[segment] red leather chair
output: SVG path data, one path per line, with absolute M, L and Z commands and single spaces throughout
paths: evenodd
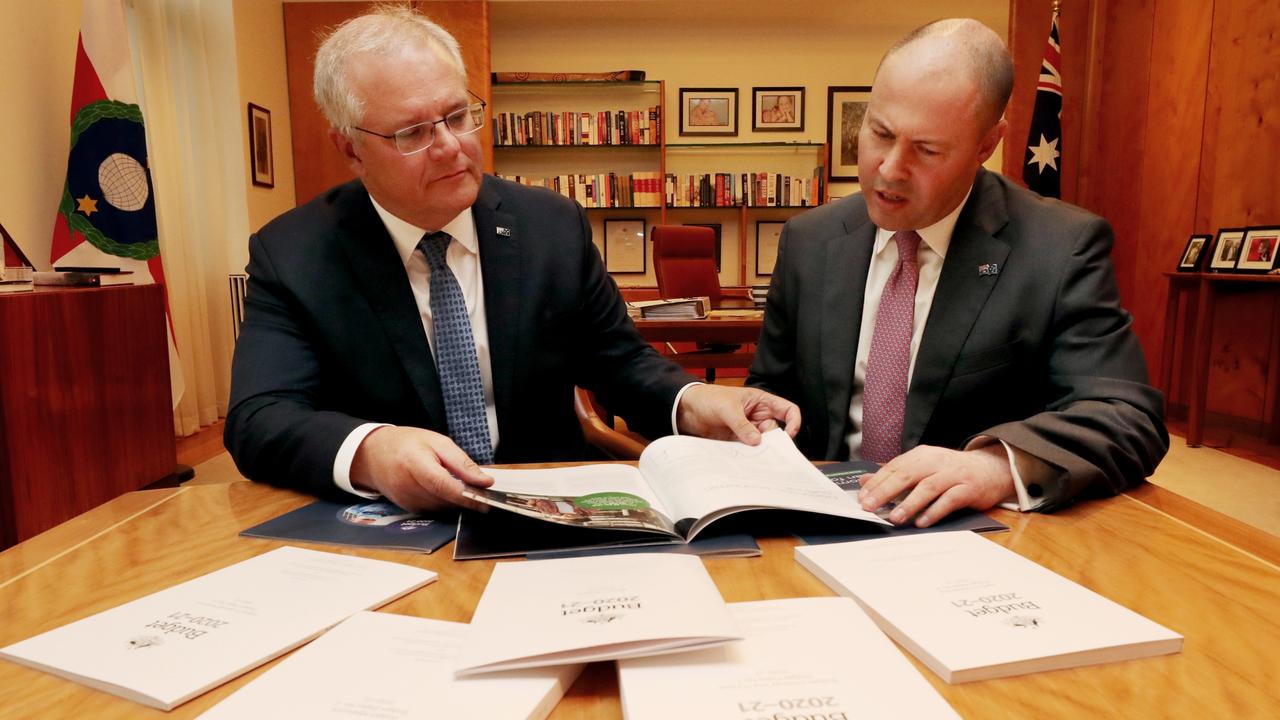
M 655 225 L 652 230 L 654 264 L 659 293 L 662 299 L 707 296 L 713 309 L 721 305 L 722 294 L 715 259 L 715 232 L 712 228 L 697 226 Z M 696 352 L 682 354 L 681 363 L 687 367 L 696 367 L 696 360 L 691 355 L 722 355 L 734 353 L 742 346 L 731 344 L 698 343 Z M 715 382 L 715 367 L 704 367 L 707 382 Z

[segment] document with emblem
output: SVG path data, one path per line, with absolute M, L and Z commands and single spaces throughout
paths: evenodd
M 629 659 L 617 662 L 623 714 L 629 720 L 665 720 L 669 718 L 809 718 L 882 720 L 947 718 L 958 720 L 959 716 L 860 608 L 849 598 L 821 597 L 734 603 L 727 605 L 745 639 L 741 642 L 670 657 Z
M 282 547 L 0 649 L 0 657 L 153 707 L 168 710 L 296 647 L 358 611 L 378 607 L 436 579 L 436 573 L 408 565 L 290 547 Z
M 1180 652 L 1182 636 L 971 531 L 897 537 L 796 548 L 796 560 L 833 590 L 856 600 L 887 634 L 950 684 Z
M 698 556 L 669 554 L 631 554 L 497 564 L 472 618 L 470 634 L 456 665 L 458 677 L 487 672 L 645 656 L 706 648 L 741 638 L 720 594 Z
M 255 718 L 306 718 L 310 719 L 393 718 L 400 720 L 432 720 L 438 718 L 546 718 L 583 668 L 578 664 L 455 678 L 452 665 L 467 641 L 468 628 L 465 624 L 380 612 L 357 613 L 301 649 L 200 716 L 204 720 Z

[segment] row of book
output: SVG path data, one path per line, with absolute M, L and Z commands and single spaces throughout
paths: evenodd
M 824 180 L 821 168 L 816 168 L 810 177 L 800 177 L 776 172 L 720 173 L 708 173 L 683 175 L 667 174 L 665 186 L 666 206 L 671 207 L 813 207 L 822 203 Z
M 654 106 L 644 110 L 607 110 L 592 112 L 564 111 L 560 112 L 542 111 L 495 113 L 491 123 L 495 144 L 500 146 L 561 145 L 657 145 L 661 130 L 660 107 Z
M 534 178 L 525 176 L 497 174 L 501 178 L 529 186 L 550 189 L 576 201 L 585 208 L 659 207 L 661 199 L 661 173 L 654 171 L 642 171 L 629 174 L 605 173 L 592 175 L 576 174 Z

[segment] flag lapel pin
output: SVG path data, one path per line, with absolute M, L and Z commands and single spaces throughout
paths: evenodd
M 980 264 L 977 269 L 979 276 L 996 276 L 999 272 L 999 263 L 987 263 L 985 264 Z
M 511 237 L 512 233 L 511 229 L 506 227 L 498 226 L 496 229 L 496 234 L 500 236 L 507 237 Z

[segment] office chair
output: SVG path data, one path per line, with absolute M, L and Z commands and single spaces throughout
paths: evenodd
M 587 442 L 608 458 L 616 460 L 636 460 L 648 443 L 646 439 L 636 433 L 626 430 L 622 420 L 616 419 L 595 401 L 594 395 L 589 391 L 575 386 L 574 391 L 575 411 Z
M 721 304 L 722 294 L 715 262 L 715 232 L 712 228 L 696 226 L 655 225 L 652 231 L 654 265 L 659 293 L 662 299 L 707 296 L 713 309 Z M 709 354 L 723 354 L 736 352 L 742 346 L 733 344 L 697 343 L 694 353 Z M 715 382 L 715 368 L 704 368 L 707 382 Z

